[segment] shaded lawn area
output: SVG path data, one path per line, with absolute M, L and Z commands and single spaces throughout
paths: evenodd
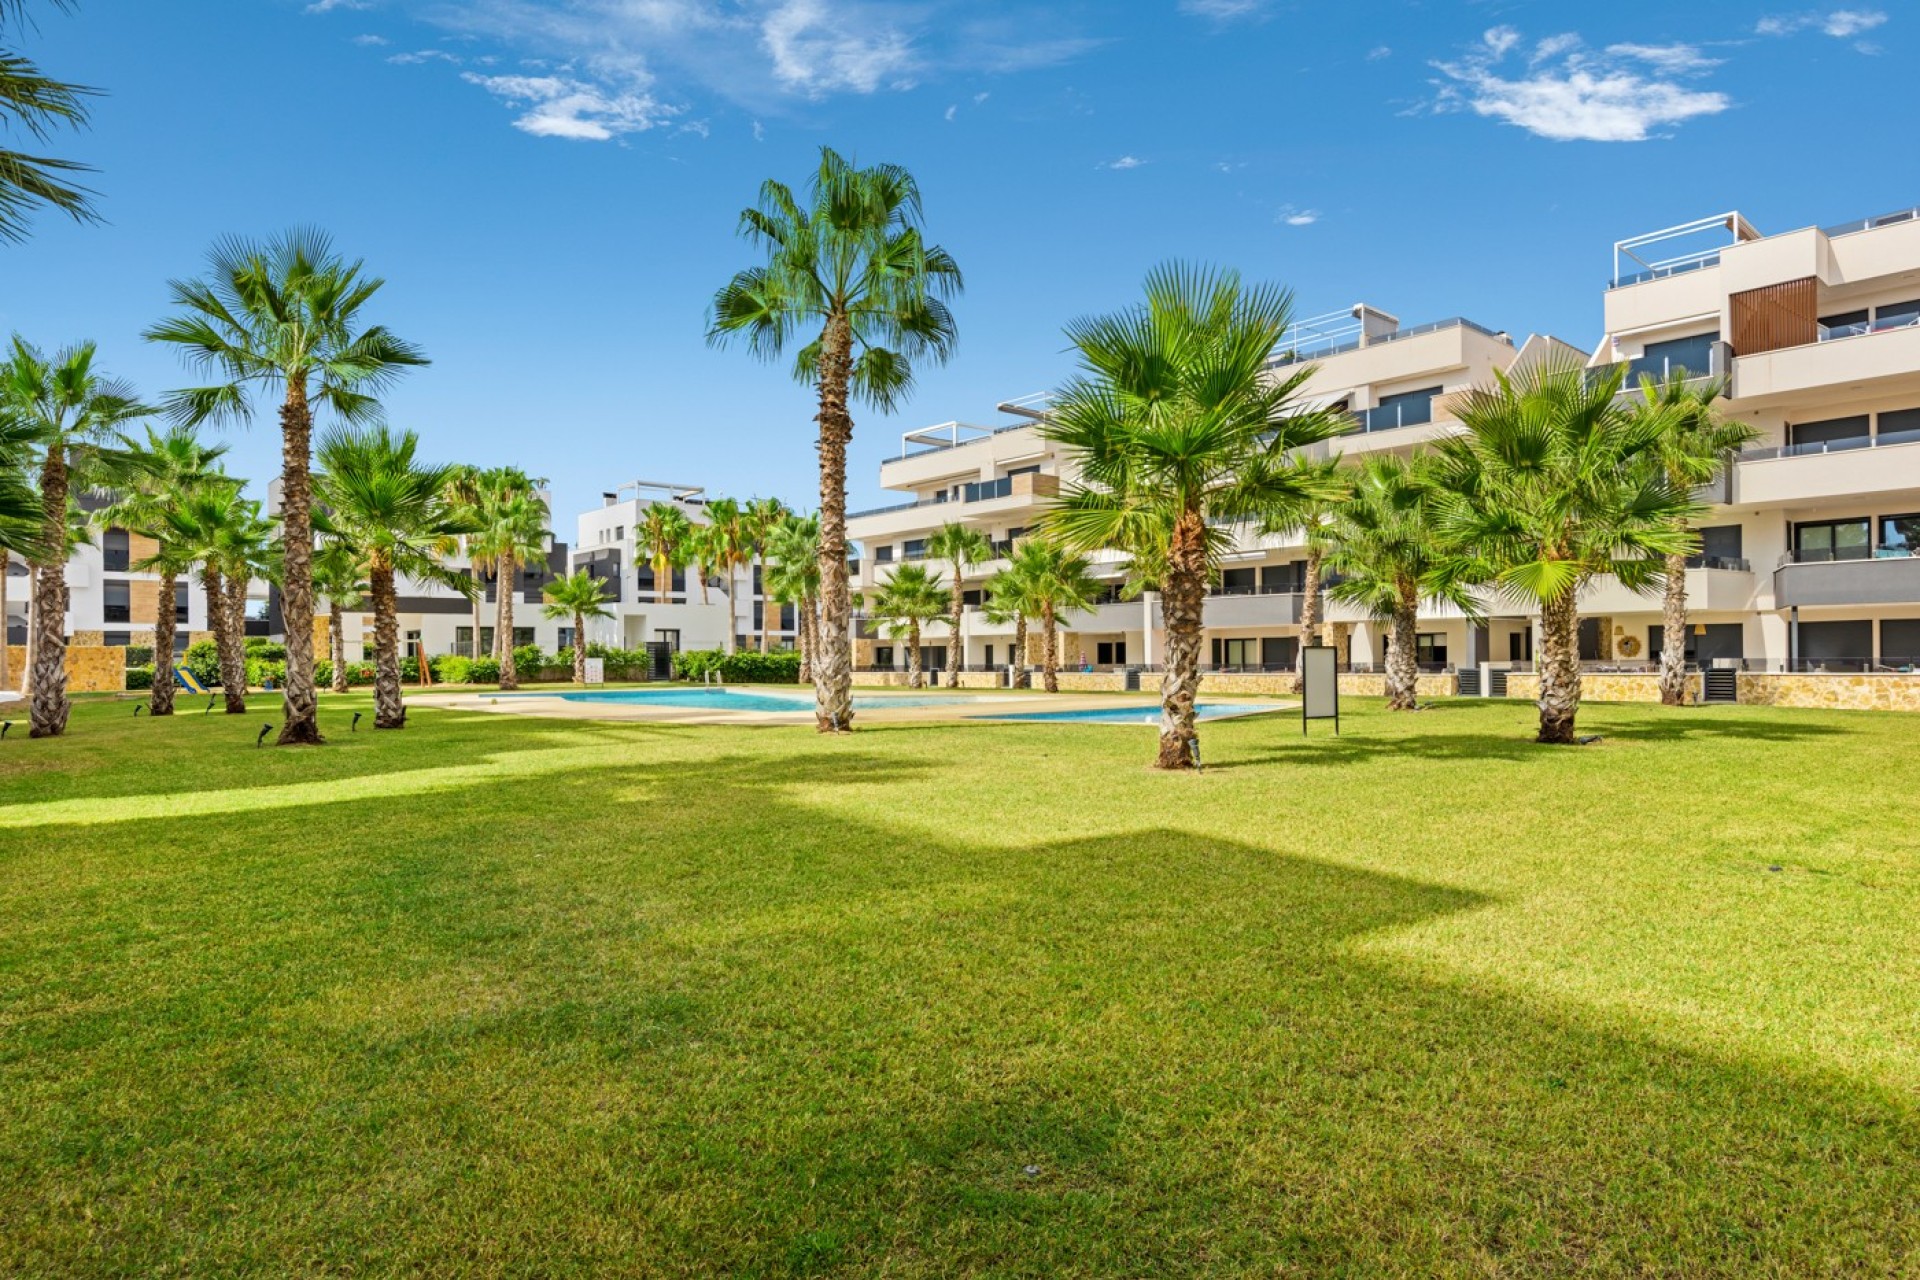
M 1590 749 L 1534 748 L 1527 704 L 1459 701 L 1408 717 L 1350 701 L 1342 739 L 1286 715 L 1205 725 L 1206 776 L 1154 775 L 1150 728 L 1040 724 L 894 725 L 831 742 L 806 730 L 599 725 L 416 710 L 405 733 L 346 733 L 355 695 L 323 702 L 324 750 L 253 749 L 263 716 L 132 720 L 128 703 L 82 704 L 67 740 L 0 748 L 0 1273 L 28 1275 L 1676 1275 L 1894 1275 L 1920 1266 L 1920 829 L 1920 721 L 1894 715 L 1589 707 Z

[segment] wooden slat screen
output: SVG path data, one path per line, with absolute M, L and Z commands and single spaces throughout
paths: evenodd
M 1751 355 L 1787 347 L 1810 344 L 1818 340 L 1817 280 L 1812 276 L 1730 295 L 1731 345 L 1735 355 Z

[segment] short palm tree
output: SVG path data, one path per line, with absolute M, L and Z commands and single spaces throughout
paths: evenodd
M 1675 370 L 1664 383 L 1644 376 L 1635 413 L 1660 424 L 1655 453 L 1672 484 L 1691 490 L 1710 483 L 1738 451 L 1760 436 L 1750 424 L 1721 417 L 1716 405 L 1726 390 L 1720 382 L 1689 382 L 1684 370 Z M 1697 547 L 1685 552 L 1670 552 L 1665 558 L 1662 649 L 1658 679 L 1663 704 L 1683 705 L 1687 702 L 1685 646 L 1688 622 L 1686 559 Z
M 846 454 L 853 430 L 849 401 L 858 400 L 890 413 L 911 390 L 915 360 L 946 361 L 957 333 L 944 300 L 960 292 L 962 275 L 949 253 L 923 238 L 920 192 L 911 174 L 896 165 L 859 168 L 824 147 L 804 206 L 785 183 L 764 182 L 758 204 L 741 214 L 740 233 L 765 254 L 765 262 L 736 274 L 714 297 L 708 337 L 715 344 L 743 337 L 751 353 L 771 361 L 797 345 L 794 377 L 818 391 L 821 604 L 820 641 L 813 668 L 818 731 L 843 733 L 852 730 L 852 666 L 846 530 Z
M 992 557 L 991 541 L 978 530 L 953 522 L 946 522 L 927 539 L 927 553 L 930 558 L 948 562 L 952 571 L 948 617 L 949 626 L 948 649 L 948 686 L 957 688 L 963 659 L 962 623 L 964 612 L 963 575 L 968 564 L 982 563 Z
M 179 500 L 165 508 L 158 540 L 190 564 L 197 563 L 208 623 L 215 645 L 227 714 L 244 714 L 245 708 L 243 621 L 234 617 L 228 570 L 238 552 L 242 560 L 251 555 L 262 535 L 259 504 L 242 498 L 241 482 L 219 474 L 190 489 Z M 244 607 L 245 582 L 238 591 Z
M 484 473 L 479 504 L 476 511 L 458 513 L 458 520 L 474 530 L 469 544 L 494 571 L 496 612 L 493 652 L 499 663 L 499 688 L 512 691 L 518 685 L 513 641 L 515 598 L 520 566 L 545 556 L 549 538 L 549 509 L 536 480 L 517 468 L 501 467 Z
M 317 599 L 325 600 L 328 612 L 331 673 L 330 689 L 336 693 L 347 693 L 350 687 L 343 615 L 349 610 L 360 611 L 365 608 L 370 589 L 365 559 L 354 549 L 340 542 L 325 542 L 316 551 L 313 564 L 314 585 Z
M 0 410 L 38 444 L 42 558 L 36 563 L 30 726 L 32 738 L 63 734 L 71 707 L 66 695 L 65 630 L 68 606 L 65 551 L 74 474 L 91 475 L 119 428 L 147 412 L 128 385 L 108 377 L 95 368 L 95 344 L 81 343 L 48 356 L 16 335 L 0 367 Z
M 556 579 L 542 588 L 546 603 L 543 608 L 543 615 L 550 619 L 571 619 L 574 632 L 573 657 L 574 683 L 584 685 L 586 681 L 587 640 L 585 623 L 588 618 L 603 619 L 615 616 L 606 606 L 609 600 L 600 581 L 585 569 L 580 569 L 568 576 Z
M 672 587 L 672 571 L 686 567 L 689 558 L 692 526 L 684 511 L 673 503 L 653 502 L 643 511 L 638 532 L 638 543 L 654 572 L 654 603 L 665 603 Z M 704 597 L 704 577 L 702 587 Z
M 216 383 L 172 392 L 167 405 L 177 419 L 189 423 L 250 420 L 254 388 L 281 396 L 283 567 L 279 574 L 287 652 L 284 721 L 277 740 L 282 744 L 321 743 L 314 690 L 311 441 L 316 402 L 348 425 L 378 421 L 377 394 L 408 369 L 429 363 L 420 350 L 378 325 L 363 326 L 362 312 L 385 282 L 337 255 L 326 235 L 314 229 L 298 229 L 263 243 L 231 238 L 214 244 L 205 279 L 171 281 L 168 287 L 177 313 L 147 329 L 146 338 L 174 346 L 194 370 L 214 375 Z
M 1029 665 L 1027 658 L 1029 611 L 1031 603 L 1025 591 L 1023 576 L 1011 564 L 990 576 L 984 587 L 982 613 L 989 622 L 999 626 L 1011 622 L 1015 628 L 1009 663 L 1012 673 L 1009 687 L 1025 688 L 1030 686 Z
M 1687 526 L 1703 509 L 1686 484 L 1676 484 L 1660 460 L 1661 421 L 1635 413 L 1619 399 L 1622 370 L 1593 376 L 1575 361 L 1552 361 L 1497 377 L 1495 386 L 1467 392 L 1456 409 L 1464 431 L 1437 442 L 1440 522 L 1447 539 L 1468 562 L 1458 577 L 1482 577 L 1506 595 L 1539 607 L 1542 625 L 1538 742 L 1573 744 L 1580 693 L 1578 594 L 1595 577 L 1612 573 L 1628 589 L 1647 592 L 1659 583 L 1668 555 L 1690 551 L 1694 538 Z
M 778 498 L 755 498 L 746 503 L 742 513 L 749 539 L 749 547 L 759 573 L 762 602 L 758 641 L 759 652 L 766 653 L 769 649 L 769 634 L 773 627 L 770 606 L 773 602 L 765 589 L 766 566 L 768 562 L 770 541 L 774 533 L 793 512 Z
M 1298 461 L 1295 450 L 1331 436 L 1341 423 L 1333 413 L 1295 404 L 1312 366 L 1294 367 L 1275 376 L 1267 366 L 1291 316 L 1291 295 L 1282 288 L 1246 285 L 1235 273 L 1170 263 L 1148 274 L 1143 302 L 1117 314 L 1074 321 L 1067 329 L 1081 371 L 1056 398 L 1043 434 L 1067 447 L 1086 480 L 1069 488 L 1040 526 L 1075 551 L 1118 548 L 1153 561 L 1161 590 L 1166 632 L 1166 672 L 1162 682 L 1163 717 L 1156 766 L 1168 770 L 1194 767 L 1203 605 L 1212 571 L 1227 538 L 1221 524 L 1242 520 L 1274 520 L 1329 493 L 1330 468 Z
M 1353 470 L 1348 498 L 1334 510 L 1320 537 L 1326 565 L 1344 577 L 1326 593 L 1331 599 L 1360 606 L 1391 625 L 1385 680 L 1389 710 L 1414 710 L 1417 705 L 1416 633 L 1421 600 L 1444 600 L 1471 616 L 1478 610 L 1469 589 L 1456 577 L 1465 561 L 1447 550 L 1437 524 L 1438 494 L 1429 457 L 1417 456 L 1411 461 L 1388 454 L 1371 456 Z
M 283 562 L 276 523 L 264 515 L 260 502 L 249 500 L 238 503 L 235 518 L 223 528 L 219 547 L 225 592 L 223 602 L 228 642 L 223 680 L 230 711 L 244 711 L 244 698 L 249 686 L 245 644 L 246 612 L 249 587 L 256 578 L 274 582 Z
M 697 574 L 702 606 L 710 603 L 709 583 L 717 573 L 724 556 L 723 538 L 712 525 L 697 524 L 691 526 L 686 537 L 686 552 L 689 563 Z
M 1059 643 L 1058 621 L 1066 613 L 1090 609 L 1101 587 L 1090 575 L 1088 561 L 1047 536 L 1023 539 L 1013 552 L 1007 571 L 1015 582 L 1009 595 L 1021 605 L 1024 615 L 1037 620 L 1042 630 L 1042 674 L 1044 691 L 1058 693 Z M 1024 635 L 1017 638 L 1024 664 Z
M 354 429 L 335 428 L 322 438 L 317 453 L 320 475 L 318 488 L 325 510 L 320 529 L 326 541 L 339 543 L 364 562 L 375 621 L 375 729 L 404 728 L 395 576 L 402 573 L 418 582 L 436 582 L 461 591 L 473 589 L 469 576 L 444 567 L 462 535 L 475 531 L 470 516 L 447 498 L 450 467 L 423 463 L 417 460 L 418 438 L 413 432 L 394 433 L 383 426 Z
M 37 433 L 27 420 L 0 410 L 0 690 L 12 686 L 9 648 L 4 635 L 8 606 L 9 568 L 16 555 L 32 563 L 43 559 L 44 528 L 40 501 L 30 478 L 35 464 Z
M 0 241 L 24 241 L 31 210 L 41 205 L 62 212 L 78 222 L 97 221 L 88 190 L 68 183 L 68 175 L 88 171 L 87 166 L 66 160 L 0 149 Z M 52 79 L 33 62 L 10 48 L 0 47 L 0 118 L 8 119 L 38 140 L 46 140 L 57 128 L 83 128 L 88 118 L 85 100 L 94 90 Z M 27 24 L 23 0 L 0 2 L 0 39 L 9 37 L 11 28 Z M 65 0 L 54 0 L 58 7 L 68 7 Z
M 876 594 L 870 604 L 871 613 L 888 623 L 888 633 L 895 638 L 905 638 L 908 648 L 909 687 L 922 688 L 921 640 L 924 624 L 941 617 L 946 610 L 947 593 L 938 573 L 917 562 L 902 564 Z
M 109 477 L 116 499 L 94 517 L 101 527 L 121 527 L 155 541 L 156 551 L 131 565 L 134 570 L 158 574 L 153 642 L 154 668 L 149 697 L 150 714 L 159 718 L 173 714 L 174 704 L 173 660 L 177 619 L 175 603 L 178 579 L 190 573 L 196 557 L 194 547 L 169 540 L 166 514 L 199 487 L 213 481 L 226 446 L 203 443 L 193 427 L 174 425 L 163 432 L 147 427 L 143 439 L 122 435 Z
M 737 649 L 737 570 L 743 564 L 750 562 L 752 553 L 751 526 L 741 505 L 732 498 L 716 498 L 706 503 L 705 512 L 709 522 L 704 535 L 713 567 L 723 574 L 728 605 L 728 624 L 724 648 L 728 654 Z
M 818 554 L 819 524 L 817 516 L 790 515 L 772 533 L 767 544 L 771 561 L 767 573 L 767 584 L 770 598 L 780 603 L 793 605 L 796 613 L 796 641 L 800 655 L 800 680 L 810 683 L 812 656 L 819 645 L 818 608 L 820 585 Z
M 447 496 L 449 502 L 477 524 L 487 473 L 481 468 L 468 464 L 458 464 L 451 470 Z M 478 545 L 478 533 L 469 533 L 460 538 L 461 551 L 467 562 L 470 578 L 477 584 L 484 575 L 495 570 Z M 470 639 L 467 656 L 477 661 L 482 655 L 483 618 L 482 607 L 484 592 L 477 589 L 470 593 Z M 343 691 L 342 676 L 336 663 L 334 682 L 335 691 Z
M 1303 541 L 1306 553 L 1301 586 L 1300 631 L 1293 692 L 1301 692 L 1306 649 L 1321 643 L 1325 594 L 1322 582 L 1327 545 L 1327 525 L 1345 497 L 1345 487 L 1351 474 L 1342 467 L 1331 474 L 1333 487 L 1327 496 L 1296 504 L 1261 522 L 1261 533 L 1280 535 L 1297 534 Z

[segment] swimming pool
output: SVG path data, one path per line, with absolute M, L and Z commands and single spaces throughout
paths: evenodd
M 1161 711 L 1158 706 L 1135 706 L 1074 710 L 1057 710 L 1026 712 L 1003 712 L 974 716 L 970 718 L 1009 721 L 1039 721 L 1124 724 L 1160 724 Z M 1269 707 L 1251 704 L 1203 704 L 1196 704 L 1196 719 L 1207 720 L 1266 713 L 1286 709 L 1278 706 Z
M 762 712 L 812 712 L 816 702 L 811 692 L 789 694 L 759 691 L 745 692 L 721 687 L 699 687 L 650 690 L 592 690 L 520 695 L 555 698 L 570 702 L 601 703 L 715 711 Z M 981 702 L 987 699 L 964 695 L 857 695 L 852 699 L 855 710 L 963 705 Z

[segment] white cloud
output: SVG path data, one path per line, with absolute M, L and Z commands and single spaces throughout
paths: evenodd
M 1641 141 L 1660 128 L 1724 111 L 1733 104 L 1725 93 L 1689 87 L 1672 77 L 1702 71 L 1714 64 L 1685 46 L 1615 46 L 1603 53 L 1590 52 L 1576 35 L 1550 35 L 1527 50 L 1522 34 L 1508 25 L 1487 30 L 1481 41 L 1456 60 L 1432 64 L 1445 78 L 1430 109 L 1440 112 L 1465 110 L 1521 127 L 1538 136 L 1556 140 Z M 1525 70 L 1509 73 L 1503 66 L 1516 49 L 1524 53 Z
M 1221 22 L 1261 15 L 1266 6 L 1265 0 L 1179 0 L 1178 7 L 1182 13 Z
M 351 11 L 371 8 L 371 0 L 314 0 L 305 6 L 304 12 L 310 14 L 323 14 L 339 10 Z
M 375 34 L 363 34 L 353 37 L 352 43 L 362 46 L 375 47 L 388 45 L 389 41 L 385 37 Z
M 513 122 L 516 128 L 536 136 L 579 140 L 604 141 L 658 126 L 675 114 L 675 109 L 664 106 L 644 92 L 633 90 L 610 94 L 596 85 L 561 76 L 483 75 L 467 71 L 462 77 L 523 112 Z
M 755 119 L 752 123 L 752 136 L 756 142 L 764 141 L 765 135 L 765 131 L 762 122 Z
M 1276 223 L 1294 227 L 1307 227 L 1319 221 L 1322 215 L 1318 210 L 1301 208 L 1291 204 L 1284 204 L 1276 213 Z
M 944 113 L 944 119 L 948 122 L 954 121 L 956 117 L 958 108 L 956 104 L 947 106 Z
M 910 88 L 918 62 L 910 38 L 894 28 L 868 30 L 864 24 L 849 24 L 820 0 L 784 0 L 763 16 L 760 25 L 761 42 L 771 58 L 776 79 L 791 89 L 816 97 L 837 89 L 867 95 L 883 87 Z
M 1129 170 L 1143 166 L 1147 162 L 1129 153 L 1113 160 L 1105 162 L 1096 167 L 1105 169 L 1122 171 Z
M 1846 38 L 1879 27 L 1887 21 L 1887 16 L 1883 12 L 1842 10 L 1830 13 L 1820 28 L 1827 35 L 1838 38 Z
M 982 91 L 973 95 L 973 104 L 978 105 L 984 104 L 989 99 L 991 95 L 989 91 Z
M 1762 17 L 1755 25 L 1756 34 L 1768 36 L 1786 36 L 1809 30 L 1817 30 L 1833 38 L 1847 39 L 1879 27 L 1889 20 L 1884 11 L 1843 9 L 1823 13 L 1815 11 Z
M 434 49 L 426 49 L 410 52 L 405 52 L 389 56 L 385 61 L 395 65 L 416 65 L 432 61 L 439 61 L 454 65 L 460 65 L 463 59 L 444 50 Z
M 1380 45 L 1372 48 L 1366 53 L 1366 61 L 1373 62 L 1384 60 L 1391 57 L 1393 51 L 1391 47 L 1386 45 Z

